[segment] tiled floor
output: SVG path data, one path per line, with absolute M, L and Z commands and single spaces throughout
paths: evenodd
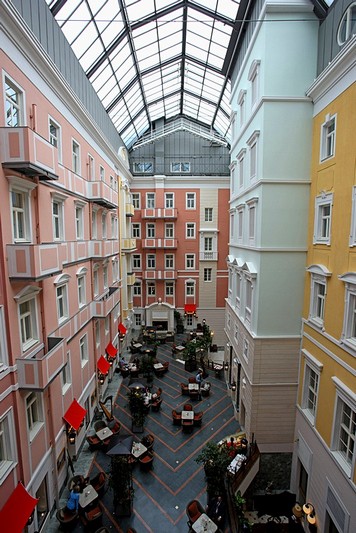
M 161 387 L 163 400 L 161 409 L 158 413 L 150 412 L 145 421 L 145 433 L 151 433 L 155 436 L 154 451 L 154 469 L 148 472 L 141 472 L 138 464 L 134 467 L 133 472 L 135 495 L 132 515 L 128 517 L 117 517 L 113 511 L 111 488 L 102 499 L 104 510 L 103 524 L 111 531 L 125 532 L 130 525 L 140 533 L 183 533 L 188 531 L 185 507 L 190 500 L 197 499 L 205 506 L 206 502 L 206 486 L 202 467 L 196 463 L 195 459 L 208 440 L 218 441 L 227 435 L 240 431 L 234 416 L 230 398 L 226 395 L 226 385 L 223 379 L 217 379 L 212 371 L 207 379 L 212 383 L 210 396 L 199 401 L 192 402 L 195 409 L 204 412 L 202 426 L 194 428 L 191 434 L 182 433 L 181 427 L 172 425 L 171 409 L 180 409 L 190 398 L 181 395 L 180 382 L 186 382 L 193 375 L 185 371 L 182 363 L 172 358 L 170 344 L 159 345 L 157 358 L 161 361 L 170 361 L 169 370 L 162 379 L 154 378 L 153 388 Z M 120 434 L 131 434 L 131 419 L 127 405 L 127 397 L 129 378 L 123 379 L 116 374 L 111 386 L 115 401 L 114 415 L 122 425 Z M 92 455 L 85 444 L 75 465 L 75 472 L 92 476 L 100 470 L 110 473 L 110 458 L 101 449 Z M 51 533 L 58 530 L 58 523 L 54 516 L 47 531 Z M 75 529 L 75 533 L 85 531 L 80 522 Z M 61 503 L 65 504 L 68 491 L 64 491 Z M 134 434 L 135 440 L 140 440 L 143 434 Z M 224 531 L 230 532 L 228 525 Z

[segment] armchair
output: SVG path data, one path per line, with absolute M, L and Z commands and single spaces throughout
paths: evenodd
M 188 525 L 191 529 L 191 527 L 201 515 L 201 514 L 205 513 L 205 511 L 203 507 L 198 500 L 192 500 L 187 504 L 186 509 L 186 513 L 188 517 Z

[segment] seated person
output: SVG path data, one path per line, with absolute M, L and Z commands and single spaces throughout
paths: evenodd
M 232 437 L 231 436 L 230 441 L 227 442 L 226 445 L 229 451 L 229 455 L 232 459 L 236 456 L 237 452 L 237 444 L 234 439 L 234 437 Z
M 200 385 L 202 385 L 203 381 L 203 375 L 202 370 L 199 370 L 195 378 L 197 383 Z
M 71 491 L 70 494 L 69 498 L 67 502 L 66 507 L 68 511 L 74 514 L 78 512 L 79 504 L 80 485 L 75 485 Z
M 206 508 L 206 512 L 209 517 L 219 527 L 223 525 L 225 518 L 225 505 L 220 495 L 219 496 L 212 498 Z

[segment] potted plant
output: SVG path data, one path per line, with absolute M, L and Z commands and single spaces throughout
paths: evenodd
M 181 334 L 184 333 L 184 324 L 181 313 L 177 310 L 175 310 L 174 313 L 176 325 L 176 330 L 177 334 Z
M 188 342 L 183 353 L 183 357 L 185 362 L 185 370 L 189 372 L 195 371 L 197 369 L 196 352 L 197 345 L 195 342 L 191 341 L 192 342 Z
M 133 503 L 134 491 L 132 477 L 132 469 L 129 460 L 129 455 L 119 455 L 112 457 L 110 478 L 109 479 L 109 484 L 113 491 L 114 499 L 114 505 L 118 516 L 130 516 L 133 508 Z
M 144 400 L 143 396 L 142 389 L 132 388 L 127 394 L 129 402 L 129 408 L 131 412 L 132 420 L 132 431 L 136 433 L 144 432 L 145 415 L 144 406 Z
M 209 499 L 215 496 L 225 494 L 225 480 L 228 466 L 231 462 L 231 458 L 229 455 L 229 449 L 225 446 L 221 446 L 210 440 L 205 446 L 196 459 L 196 462 L 203 465 L 207 484 L 207 491 Z

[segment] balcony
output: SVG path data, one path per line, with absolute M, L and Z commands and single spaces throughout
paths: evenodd
M 128 217 L 133 217 L 134 215 L 134 208 L 133 204 L 129 203 L 126 203 L 125 206 L 125 215 Z
M 239 491 L 243 495 L 247 490 L 258 473 L 260 464 L 260 452 L 258 447 L 255 442 L 249 445 L 246 461 L 242 466 L 235 474 L 229 473 L 228 476 L 228 481 L 230 490 L 234 495 Z
M 89 201 L 94 202 L 100 205 L 105 208 L 110 209 L 114 209 L 118 207 L 118 193 L 107 184 L 103 181 L 94 181 L 92 182 L 87 182 L 87 197 Z
M 96 318 L 106 318 L 109 314 L 120 301 L 120 292 L 117 287 L 110 287 L 108 292 L 99 300 L 95 300 L 91 302 L 92 308 L 92 316 Z
M 162 239 L 158 238 L 160 239 L 143 239 L 142 242 L 142 248 L 147 249 L 147 248 L 164 249 L 173 249 L 177 248 L 177 239 L 169 238 L 171 239 L 165 239 L 167 238 Z
M 147 271 L 143 271 L 143 279 L 146 280 L 176 280 L 177 278 L 177 271 L 175 270 L 166 270 L 162 271 L 154 270 L 145 270 Z
M 58 244 L 10 244 L 6 245 L 8 261 L 8 270 L 10 279 L 19 279 L 36 281 L 62 272 L 62 262 L 60 257 Z
M 53 338 L 48 338 L 48 353 L 37 354 L 33 358 L 27 359 L 20 358 L 16 359 L 18 375 L 18 383 L 20 389 L 43 390 L 48 386 L 61 371 L 67 363 L 67 344 L 65 338 Z
M 178 213 L 177 209 L 173 208 L 152 208 L 150 209 L 143 209 L 142 212 L 142 219 L 177 219 L 177 215 Z
M 127 273 L 126 281 L 128 286 L 133 286 L 135 284 L 136 278 L 135 273 L 129 272 L 131 273 Z
M 121 250 L 124 252 L 130 252 L 135 250 L 136 248 L 136 239 L 132 238 L 123 238 L 125 239 L 121 239 Z
M 202 261 L 217 261 L 218 259 L 218 252 L 210 251 L 203 251 L 205 252 L 200 252 L 199 256 L 199 260 Z
M 104 259 L 112 256 L 119 253 L 119 244 L 117 240 L 100 240 L 95 241 L 88 241 L 88 254 L 89 258 L 96 259 Z
M 0 129 L 0 158 L 3 168 L 15 171 L 29 177 L 34 178 L 38 177 L 41 180 L 58 180 L 58 151 L 55 146 L 28 127 L 10 128 L 12 127 L 4 127 Z

